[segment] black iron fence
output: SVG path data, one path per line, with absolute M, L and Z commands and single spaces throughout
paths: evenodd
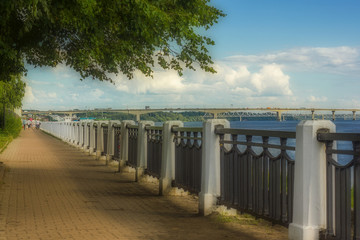
M 82 142 L 81 140 L 82 144 L 81 146 L 83 147 L 85 144 L 85 128 L 86 130 L 85 125 L 84 123 L 81 123 L 82 133 Z
M 98 132 L 97 134 L 98 130 L 98 127 L 96 123 L 93 124 L 94 130 L 94 147 L 93 151 L 96 152 L 97 148 L 98 140 Z
M 101 125 L 103 132 L 103 153 L 105 156 L 108 152 L 107 150 L 108 146 L 107 148 L 108 142 L 108 124 L 103 123 L 102 125 L 101 123 Z
M 138 125 L 127 125 L 128 133 L 128 159 L 127 163 L 128 165 L 133 167 L 137 167 L 137 158 L 138 152 L 137 148 L 138 144 L 138 132 L 139 128 Z
M 238 209 L 243 212 L 247 212 L 267 219 L 273 222 L 288 225 L 292 220 L 294 176 L 294 165 L 295 161 L 289 156 L 288 151 L 294 151 L 296 132 L 267 131 L 221 128 L 217 128 L 215 132 L 220 135 L 221 154 L 220 163 L 221 176 L 220 174 L 221 194 L 219 200 L 221 204 Z M 287 139 L 292 139 L 289 144 Z
M 157 178 L 160 178 L 161 169 L 162 155 L 162 147 L 163 135 L 163 131 L 162 127 L 152 126 L 146 126 L 147 136 L 147 165 L 146 172 L 147 174 Z
M 198 194 L 201 190 L 201 177 L 202 155 L 202 128 L 193 128 L 177 127 L 173 127 L 172 131 L 175 133 L 174 141 L 175 143 L 175 180 L 173 183 L 174 186 L 182 188 L 190 192 Z
M 327 220 L 325 236 L 327 238 L 342 239 L 360 239 L 360 134 L 348 133 L 318 133 L 317 137 L 319 141 L 326 143 L 326 163 L 327 167 L 326 171 L 327 181 L 326 193 L 327 203 Z M 346 146 L 343 142 L 351 143 L 347 145 L 352 145 L 351 149 L 336 149 L 341 146 Z M 342 158 L 340 156 L 350 156 L 350 159 Z
M 90 128 L 90 123 L 87 123 L 87 130 L 88 132 L 87 137 L 88 135 L 87 142 L 87 149 L 91 148 L 90 147 L 91 139 L 91 134 L 90 136 L 91 130 L 90 132 L 91 126 Z
M 119 160 L 120 158 L 120 151 L 121 145 L 120 147 L 121 129 L 121 124 L 115 124 L 117 123 L 113 124 L 114 132 L 114 158 L 115 160 Z

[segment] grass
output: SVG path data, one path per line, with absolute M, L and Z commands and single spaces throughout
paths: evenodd
M 20 118 L 15 116 L 11 114 L 7 114 L 6 116 L 5 125 L 5 129 L 0 129 L 0 149 L 4 149 L 8 143 L 9 143 L 15 138 L 19 135 L 22 129 L 22 123 Z

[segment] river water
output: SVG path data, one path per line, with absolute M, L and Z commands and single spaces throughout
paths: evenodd
M 283 122 L 275 121 L 262 121 L 234 121 L 230 122 L 230 128 L 250 129 L 265 130 L 288 131 L 296 131 L 296 127 L 300 121 L 281 121 Z M 334 122 L 336 126 L 336 132 L 341 133 L 360 133 L 360 120 L 335 120 Z M 352 143 L 347 141 L 337 141 L 337 149 L 348 150 L 352 150 Z M 337 155 L 338 163 L 345 164 L 352 160 L 352 156 L 342 155 Z M 190 127 L 202 127 L 202 122 L 185 122 L 183 126 Z M 294 139 L 288 139 L 288 146 L 295 146 L 296 143 Z M 289 151 L 288 153 L 290 157 L 294 159 L 295 152 Z M 257 137 L 253 139 L 256 142 L 261 142 L 261 138 Z M 274 143 L 280 139 L 270 139 L 270 142 Z M 239 136 L 239 140 L 245 140 L 244 136 L 240 137 Z M 262 149 L 254 149 L 256 152 Z M 242 147 L 239 148 L 243 151 Z M 273 153 L 276 154 L 276 152 Z

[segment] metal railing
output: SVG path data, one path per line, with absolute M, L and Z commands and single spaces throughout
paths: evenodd
M 102 123 L 101 125 L 103 132 L 103 154 L 105 155 L 107 154 L 107 150 L 108 134 L 108 124 Z
M 91 148 L 90 147 L 91 139 L 91 134 L 90 136 L 91 130 L 90 131 L 91 126 L 90 128 L 90 123 L 87 123 L 87 130 L 88 132 L 87 137 L 88 135 L 87 140 L 88 140 L 87 143 L 88 141 L 87 145 L 87 149 Z
M 162 147 L 163 135 L 163 131 L 162 127 L 152 126 L 146 126 L 145 128 L 147 132 L 147 167 L 146 172 L 147 174 L 157 178 L 160 178 L 161 169 L 162 155 Z
M 114 159 L 119 160 L 120 158 L 120 150 L 121 146 L 120 145 L 121 129 L 121 124 L 115 124 L 117 123 L 113 124 L 114 132 Z
M 221 156 L 220 159 L 220 173 L 221 195 L 219 199 L 220 203 L 230 207 L 236 208 L 243 212 L 247 212 L 280 224 L 287 225 L 292 222 L 293 202 L 294 172 L 294 165 L 295 161 L 289 156 L 287 151 L 295 151 L 295 140 L 293 146 L 288 146 L 288 139 L 295 139 L 296 133 L 292 132 L 268 131 L 239 129 L 221 128 L 216 128 L 215 133 L 220 135 Z
M 190 192 L 198 194 L 201 190 L 201 182 L 202 150 L 202 128 L 193 128 L 177 127 L 173 127 L 172 130 L 175 134 L 174 140 L 175 144 L 175 180 L 173 183 L 174 186 L 182 188 Z
M 327 185 L 326 189 L 327 209 L 327 220 L 325 236 L 327 238 L 342 239 L 360 239 L 360 134 L 348 133 L 333 133 L 319 132 L 317 136 L 318 141 L 325 142 L 326 148 L 326 178 Z M 342 141 L 352 144 L 352 150 L 337 149 Z M 338 157 L 341 156 L 351 156 L 349 161 L 340 161 Z
M 137 162 L 138 148 L 137 150 L 138 142 L 138 136 L 139 126 L 137 125 L 127 125 L 128 133 L 128 159 L 127 164 L 132 167 L 137 167 Z
M 95 123 L 93 124 L 94 132 L 94 146 L 93 150 L 95 153 L 97 149 L 98 139 L 98 135 L 97 131 L 98 133 L 98 128 L 97 123 Z

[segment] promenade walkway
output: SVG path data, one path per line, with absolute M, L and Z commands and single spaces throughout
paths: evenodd
M 134 182 L 134 173 L 115 173 L 115 169 L 104 165 L 104 162 L 99 161 L 75 148 L 38 130 L 30 130 L 22 131 L 20 137 L 14 140 L 0 156 L 0 161 L 4 162 L 6 167 L 4 179 L 0 187 L 0 239 L 146 239 L 282 239 L 286 239 L 287 231 L 282 228 L 268 226 L 261 228 L 249 225 L 245 226 L 235 222 L 223 223 L 218 216 L 202 217 L 197 214 L 197 200 L 190 196 L 157 196 L 157 184 Z

